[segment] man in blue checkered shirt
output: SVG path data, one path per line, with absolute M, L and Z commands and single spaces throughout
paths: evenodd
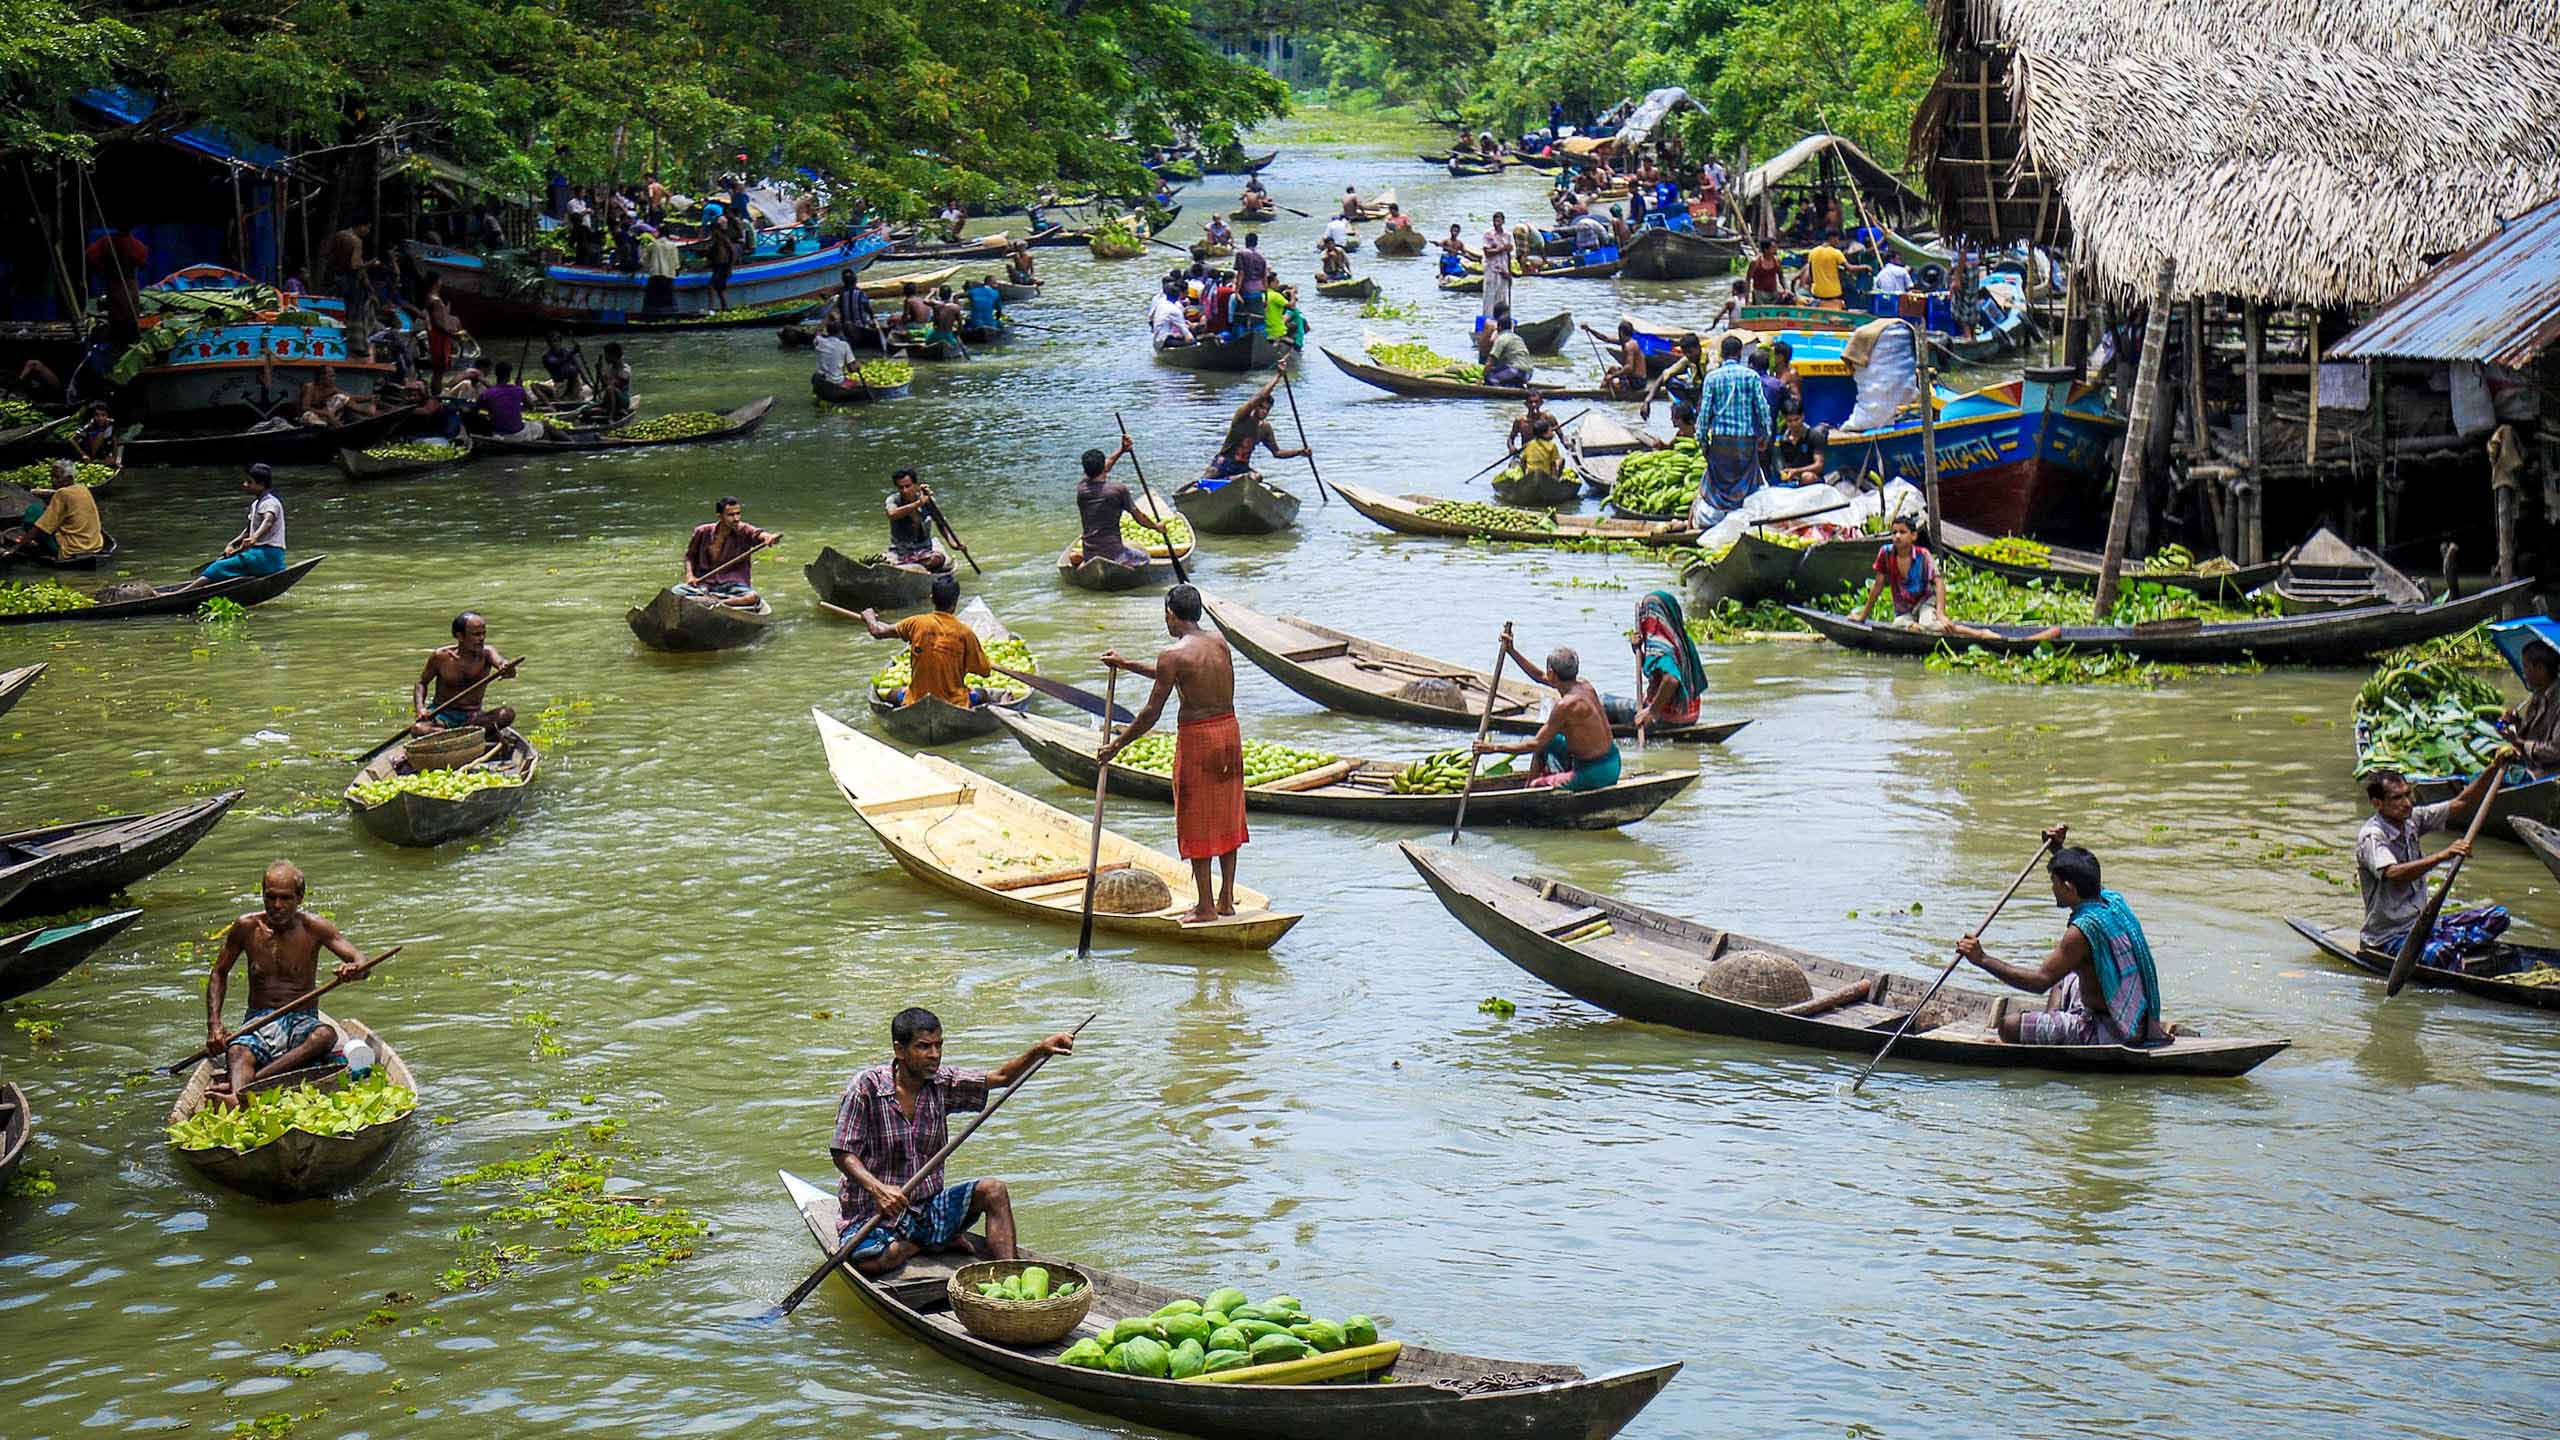
M 1707 530 L 1737 508 L 1764 483 L 1759 457 L 1773 435 L 1772 416 L 1762 379 L 1743 362 L 1743 338 L 1729 332 L 1720 344 L 1720 364 L 1706 376 L 1700 395 L 1697 434 L 1706 468 L 1691 519 L 1696 528 Z

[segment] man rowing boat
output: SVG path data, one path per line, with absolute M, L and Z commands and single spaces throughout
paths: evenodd
M 256 1081 L 321 1062 L 334 1051 L 339 1037 L 334 1027 L 320 1021 L 316 1000 L 277 1014 L 281 1006 L 313 988 L 318 951 L 325 948 L 341 960 L 336 977 L 360 982 L 365 957 L 331 921 L 301 909 L 307 885 L 300 869 L 281 859 L 267 867 L 262 880 L 262 910 L 239 916 L 227 930 L 206 985 L 207 1037 L 212 1051 L 222 1056 L 207 1098 L 211 1104 L 233 1107 Z M 246 956 L 249 988 L 242 1032 L 226 1032 L 222 1017 L 230 970 Z
M 1344 221 L 1358 222 L 1366 218 L 1366 208 L 1357 192 L 1356 186 L 1347 186 L 1337 216 Z
M 487 622 L 479 613 L 467 611 L 455 616 L 451 628 L 455 643 L 431 651 L 413 688 L 411 710 L 424 716 L 411 726 L 413 736 L 469 726 L 481 727 L 493 742 L 517 718 L 512 707 L 488 705 L 488 688 L 481 682 L 512 678 L 519 662 L 508 660 L 487 643 Z
M 964 1071 L 944 1066 L 942 1022 L 931 1011 L 911 1006 L 892 1018 L 893 1059 L 858 1072 L 841 1099 L 830 1151 L 839 1174 L 839 1240 L 878 1213 L 883 1218 L 849 1257 L 865 1275 L 884 1275 L 924 1251 L 966 1251 L 986 1259 L 1015 1259 L 1017 1237 L 1008 1186 L 1000 1178 L 963 1181 L 944 1187 L 942 1169 L 924 1170 L 949 1141 L 948 1115 L 984 1110 L 991 1090 L 1012 1087 L 1043 1055 L 1073 1053 L 1072 1034 L 1050 1036 L 991 1072 Z M 987 1223 L 984 1237 L 971 1236 L 968 1226 L 982 1216 Z M 905 1192 L 912 1182 L 922 1195 L 912 1201 Z
M 913 467 L 902 467 L 893 473 L 893 492 L 885 501 L 889 527 L 888 558 L 891 564 L 917 566 L 938 573 L 951 569 L 950 558 L 936 546 L 931 526 L 943 519 L 930 487 L 922 485 Z
M 1084 473 L 1076 488 L 1075 501 L 1080 516 L 1081 534 L 1070 563 L 1100 557 L 1140 570 L 1152 562 L 1147 552 L 1127 543 L 1120 531 L 1120 517 L 1125 514 L 1164 536 L 1168 548 L 1172 544 L 1167 523 L 1139 508 L 1126 485 L 1107 478 L 1120 459 L 1132 452 L 1132 440 L 1124 433 L 1120 447 L 1107 455 L 1100 448 L 1086 450 L 1080 461 Z
M 2047 867 L 2055 904 L 2071 913 L 2063 932 L 2044 961 L 2032 967 L 2005 962 L 1987 953 L 1976 933 L 1957 941 L 1957 955 L 2013 988 L 2048 997 L 2045 1009 L 2001 1015 L 1999 1041 L 2019 1045 L 2158 1045 L 2174 1039 L 2175 1029 L 2162 1023 L 2159 979 L 2142 927 L 2121 893 L 2102 888 L 2099 860 L 2087 849 L 2063 845 L 2068 827 L 2056 825 L 2043 833 L 2056 847 Z
M 1190 584 L 1177 584 L 1167 592 L 1164 624 L 1174 643 L 1161 651 L 1153 665 L 1127 659 L 1110 649 L 1100 658 L 1109 668 L 1137 673 L 1155 682 L 1148 701 L 1127 728 L 1097 753 L 1103 765 L 1155 725 L 1170 694 L 1179 692 L 1180 702 L 1173 782 L 1179 855 L 1192 864 L 1197 899 L 1194 907 L 1180 918 L 1182 924 L 1204 924 L 1237 913 L 1234 894 L 1238 852 L 1249 837 L 1245 814 L 1243 748 L 1233 704 L 1234 681 L 1232 652 L 1224 639 L 1203 627 L 1201 594 Z M 1213 904 L 1210 876 L 1212 860 L 1221 876 Z
M 1558 693 L 1541 728 L 1529 740 L 1518 742 L 1479 740 L 1474 747 L 1476 754 L 1525 754 L 1534 756 L 1529 787 L 1582 791 L 1608 788 L 1619 780 L 1623 766 L 1602 698 L 1590 683 L 1581 679 L 1578 652 L 1566 646 L 1552 650 L 1543 669 L 1529 661 L 1516 646 L 1509 625 L 1504 626 L 1501 648 L 1529 679 Z
M 1280 386 L 1288 365 L 1287 355 L 1276 360 L 1273 377 L 1232 414 L 1230 424 L 1220 448 L 1203 474 L 1204 479 L 1220 481 L 1252 472 L 1252 459 L 1258 449 L 1266 449 L 1274 459 L 1302 458 L 1311 452 L 1306 449 L 1287 450 L 1280 445 L 1269 419 L 1273 409 L 1273 393 Z
M 107 539 L 91 488 L 79 480 L 77 461 L 57 457 L 50 465 L 50 484 L 32 492 L 36 498 L 22 513 L 23 524 L 0 533 L 0 553 L 42 556 L 72 561 L 101 554 Z
M 684 579 L 676 588 L 680 594 L 710 599 L 732 607 L 753 608 L 760 602 L 752 584 L 752 553 L 780 539 L 783 532 L 766 532 L 742 521 L 742 502 L 735 496 L 723 496 L 715 502 L 715 521 L 694 528 L 683 559 Z
M 931 584 L 932 611 L 889 624 L 882 622 L 873 609 L 867 608 L 860 615 L 873 639 L 903 640 L 908 644 L 910 683 L 887 694 L 888 702 L 901 706 L 913 706 L 929 696 L 966 710 L 987 702 L 986 692 L 968 686 L 969 675 L 991 675 L 993 666 L 976 631 L 954 614 L 961 594 L 958 576 L 943 572 Z
M 2355 856 L 2364 913 L 2359 940 L 2365 949 L 2396 956 L 2425 908 L 2425 877 L 2439 866 L 2470 854 L 2469 839 L 2461 837 L 2434 854 L 2425 854 L 2420 843 L 2426 834 L 2465 821 L 2482 801 L 2491 779 L 2513 754 L 2503 751 L 2491 764 L 2483 766 L 2455 797 L 2429 805 L 2417 806 L 2410 782 L 2397 770 L 2381 770 L 2366 777 L 2365 790 L 2374 812 L 2358 831 Z M 2464 928 L 2482 929 L 2490 917 L 2482 911 L 2503 911 L 2491 906 L 2440 918 L 2429 947 L 2439 940 L 2452 942 L 2440 958 L 2430 955 L 2425 962 L 2443 968 L 2459 968 Z M 2443 928 L 2449 923 L 2458 928 L 2449 936 Z
M 225 547 L 222 556 L 200 570 L 198 583 L 209 584 L 223 580 L 273 574 L 286 568 L 286 527 L 283 503 L 274 493 L 271 467 L 262 462 L 249 466 L 242 488 L 251 496 L 246 526 Z

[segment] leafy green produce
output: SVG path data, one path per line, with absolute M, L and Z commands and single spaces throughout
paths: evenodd
M 690 438 L 719 430 L 727 423 L 724 417 L 712 412 L 672 412 L 645 420 L 637 420 L 605 432 L 606 439 L 623 441 L 670 441 Z
M 1440 500 L 1422 508 L 1419 512 L 1423 517 L 1486 532 L 1520 532 L 1553 533 L 1556 528 L 1553 515 L 1484 502 Z
M 907 362 L 891 360 L 861 361 L 857 367 L 862 383 L 872 387 L 886 389 L 910 384 L 913 377 L 913 366 Z
M 1483 383 L 1483 366 L 1462 363 L 1415 342 L 1370 342 L 1366 348 L 1367 357 L 1377 365 L 1416 376 L 1453 379 L 1469 383 Z
M 2092 593 L 2038 582 L 2016 583 L 1996 574 L 1949 565 L 1942 572 L 1950 617 L 1976 624 L 2088 626 L 2096 624 Z M 2128 580 L 2106 623 L 2124 625 L 2176 618 L 2193 618 L 2206 623 L 2223 623 L 2260 618 L 2264 606 L 2238 607 L 2202 597 L 2186 589 Z M 1811 603 L 1836 613 L 1852 613 L 1864 596 L 1863 582 Z
M 243 1152 L 258 1149 L 294 1129 L 321 1136 L 342 1136 L 398 1119 L 413 1110 L 417 1099 L 411 1089 L 393 1084 L 379 1070 L 362 1079 L 333 1089 L 307 1084 L 249 1093 L 239 1108 L 210 1106 L 167 1128 L 170 1140 L 184 1150 L 227 1149 Z
M 382 804 L 401 794 L 411 793 L 446 801 L 458 801 L 482 790 L 523 784 L 521 779 L 507 773 L 486 768 L 477 770 L 436 769 L 351 784 L 345 793 L 349 800 L 367 809 Z
M 0 614 L 30 614 L 55 613 L 86 608 L 96 603 L 91 597 L 50 579 L 28 583 L 0 584 Z
M 1037 674 L 1038 666 L 1026 643 L 1017 637 L 1008 636 L 1002 640 L 984 647 L 991 664 Z M 912 678 L 911 653 L 903 649 L 871 678 L 874 694 L 884 697 L 906 686 Z M 1028 694 L 1028 687 L 1019 681 L 1005 675 L 968 675 L 965 684 L 996 696 L 1015 698 Z
M 1681 438 L 1667 448 L 1633 454 L 1622 460 L 1618 479 L 1610 493 L 1611 503 L 1626 511 L 1653 516 L 1686 516 L 1702 483 L 1705 462 L 1694 439 Z
M 0 474 L 0 482 L 31 490 L 50 488 L 54 484 L 51 461 L 28 464 Z M 94 487 L 104 485 L 119 473 L 109 466 L 92 462 L 80 462 L 74 468 L 77 483 Z
M 2354 709 L 2358 740 L 2357 775 L 2390 768 L 2417 777 L 2470 775 L 2489 763 L 2506 742 L 2493 723 L 2506 709 L 2498 687 L 2478 672 L 2446 659 L 2387 662 L 2361 687 Z

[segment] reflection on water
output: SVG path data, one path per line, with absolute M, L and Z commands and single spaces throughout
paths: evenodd
M 748 1322 L 815 1260 L 773 1172 L 822 1177 L 835 1098 L 910 1002 L 945 1016 L 954 1063 L 988 1066 L 1093 1011 L 1101 1017 L 954 1165 L 1013 1182 L 1032 1244 L 1187 1285 L 1282 1289 L 1420 1341 L 1601 1368 L 1671 1357 L 1692 1362 L 1633 1434 L 2159 1433 L 2518 1434 L 2552 1430 L 2553 1127 L 2560 1058 L 2549 1016 L 2379 985 L 2309 951 L 2280 918 L 2353 919 L 2345 674 L 2214 677 L 2155 693 L 2012 690 L 1793 643 L 1712 651 L 1713 712 L 1754 721 L 1729 747 L 1640 757 L 1703 772 L 1692 792 L 1627 834 L 1471 831 L 1462 848 L 1509 873 L 1559 873 L 1666 911 L 1925 977 L 2060 818 L 2143 914 L 2175 1015 L 2218 1034 L 2285 1033 L 2297 1046 L 2247 1080 L 2166 1085 L 1891 1064 L 1854 1100 L 1855 1059 L 1709 1039 L 1614 1020 L 1538 985 L 1448 920 L 1393 848 L 1411 830 L 1257 815 L 1243 878 L 1309 918 L 1269 956 L 1111 944 L 1079 965 L 1070 932 L 981 912 L 897 872 L 826 779 L 808 708 L 860 719 L 864 682 L 889 652 L 817 612 L 797 569 L 822 544 L 873 549 L 888 469 L 922 468 L 988 572 L 968 580 L 1059 676 L 1098 682 L 1093 654 L 1160 635 L 1156 598 L 1061 589 L 1075 454 L 1129 424 L 1159 490 L 1194 470 L 1250 384 L 1153 366 L 1140 331 L 1152 265 L 1044 252 L 1052 291 L 1023 315 L 1056 331 L 920 377 L 911 401 L 839 410 L 806 399 L 806 359 L 753 330 L 634 343 L 646 403 L 680 409 L 783 397 L 760 434 L 736 445 L 479 465 L 405 485 L 287 474 L 296 547 L 332 558 L 236 639 L 181 623 L 0 633 L 0 663 L 55 666 L 0 730 L 11 759 L 10 823 L 168 805 L 191 787 L 246 784 L 248 805 L 136 897 L 149 911 L 128 942 L 5 1011 L 0 1071 L 28 1086 L 55 1195 L 0 1203 L 1 1432 L 38 1436 L 303 1415 L 301 1434 L 476 1436 L 527 1429 L 926 1437 L 1121 1434 L 930 1358 L 832 1290 L 781 1327 Z M 310 871 L 314 901 L 365 946 L 410 945 L 344 1008 L 392 1033 L 424 1082 L 426 1122 L 360 1196 L 279 1209 L 205 1189 L 159 1142 L 169 1087 L 135 1074 L 195 1037 L 206 932 L 254 904 L 258 869 L 286 855 Z M 1643 558 L 1507 552 L 1384 535 L 1281 465 L 1308 502 L 1294 534 L 1205 545 L 1204 587 L 1475 666 L 1509 618 L 1528 648 L 1574 644 L 1610 679 L 1637 596 L 1667 573 Z M 427 854 L 372 845 L 334 809 L 346 753 L 387 733 L 420 656 L 466 606 L 529 663 L 512 703 L 590 705 L 517 821 Z M 648 1280 L 588 1289 L 611 1265 L 498 1210 L 503 1189 L 441 1182 L 612 1117 L 619 1177 L 710 1222 L 698 1256 Z M 1501 446 L 1500 407 L 1400 402 L 1316 361 L 1296 383 L 1327 476 L 1450 494 Z M 685 533 L 725 491 L 789 539 L 758 571 L 781 614 L 755 651 L 682 660 L 639 651 L 620 615 L 672 575 Z M 1427 230 L 1533 205 L 1529 180 L 1451 181 L 1396 156 L 1285 144 L 1269 182 L 1288 204 L 1393 184 Z M 174 575 L 238 528 L 234 476 L 154 470 L 120 480 L 108 515 L 136 567 Z M 1249 670 L 1237 698 L 1254 734 L 1349 753 L 1418 756 L 1459 736 L 1331 715 Z M 1412 320 L 1311 300 L 1318 340 L 1355 349 L 1363 329 L 1459 349 L 1474 305 L 1433 291 L 1428 261 L 1362 261 Z M 1705 317 L 1720 287 L 1556 283 L 1580 319 Z M 2560 917 L 2547 874 L 2513 847 L 2486 846 L 2463 880 L 2534 924 Z M 1078 794 L 995 737 L 951 754 L 1072 812 Z M 2037 954 L 2061 925 L 2032 882 L 1990 932 L 2002 954 Z M 448 1294 L 438 1279 L 474 1243 L 538 1247 L 488 1287 Z M 1287 218 L 1263 232 L 1286 273 L 1312 273 L 1314 223 Z M 1114 827 L 1170 849 L 1169 808 L 1115 801 Z

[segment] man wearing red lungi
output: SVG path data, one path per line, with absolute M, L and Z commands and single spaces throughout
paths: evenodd
M 1202 601 L 1196 587 L 1179 583 L 1166 594 L 1166 627 L 1173 640 L 1152 666 L 1106 650 L 1104 664 L 1144 676 L 1155 682 L 1147 703 L 1126 729 L 1099 752 L 1103 764 L 1157 723 L 1169 693 L 1178 691 L 1181 703 L 1174 773 L 1179 854 L 1193 865 L 1198 903 L 1182 917 L 1182 924 L 1208 923 L 1237 911 L 1234 897 L 1238 850 L 1247 840 L 1242 742 L 1233 707 L 1234 676 L 1231 649 L 1221 637 L 1201 627 Z M 1213 905 L 1210 878 L 1211 860 L 1218 861 L 1220 884 Z

